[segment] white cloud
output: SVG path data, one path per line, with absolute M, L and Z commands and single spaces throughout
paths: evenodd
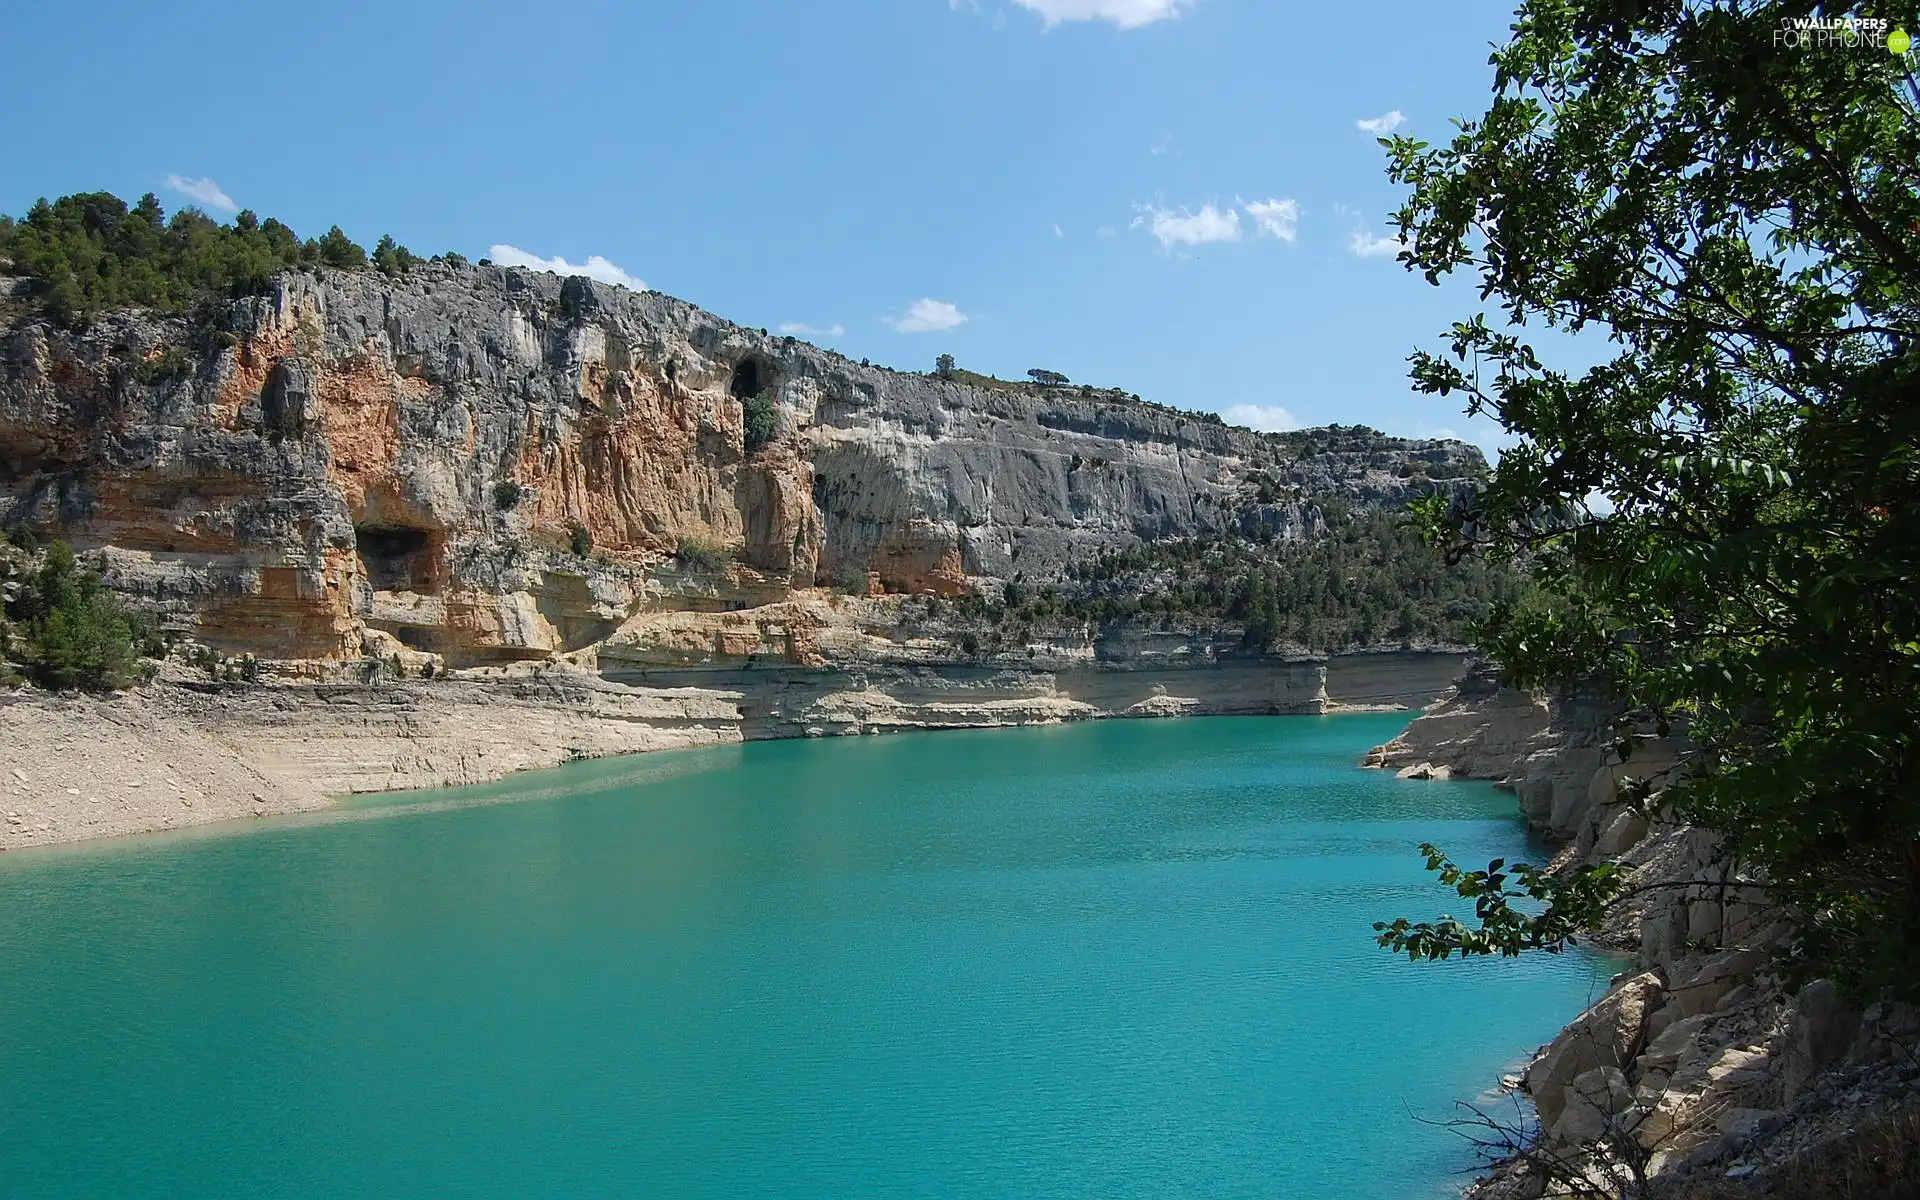
M 205 177 L 194 179 L 184 177 L 178 174 L 169 174 L 165 186 L 172 191 L 178 192 L 207 207 L 224 212 L 235 212 L 238 206 L 211 178 Z
M 1290 412 L 1281 406 L 1249 404 L 1242 403 L 1231 406 L 1221 411 L 1222 418 L 1229 423 L 1244 426 L 1264 432 L 1280 432 L 1299 428 L 1299 422 Z
M 1179 16 L 1183 10 L 1192 6 L 1198 0 L 1015 0 L 1019 5 L 1040 15 L 1047 29 L 1064 22 L 1096 20 L 1111 20 L 1120 29 L 1132 29 Z
M 1350 238 L 1349 247 L 1352 253 L 1363 258 L 1380 257 L 1394 255 L 1406 245 L 1404 239 L 1396 235 L 1391 237 L 1383 234 L 1370 234 L 1362 230 L 1356 230 Z
M 1056 238 L 1064 238 L 1065 234 L 1061 226 L 1057 222 L 1052 225 L 1053 233 Z
M 645 283 L 602 256 L 596 255 L 589 256 L 584 264 L 575 264 L 559 256 L 545 259 L 508 244 L 495 244 L 489 247 L 489 258 L 498 265 L 550 272 L 563 276 L 582 275 L 600 282 L 621 286 L 636 291 L 647 291 Z
M 1240 237 L 1239 213 L 1232 208 L 1220 209 L 1209 203 L 1196 212 L 1166 210 L 1149 206 L 1143 207 L 1133 223 L 1134 228 L 1145 227 L 1166 249 L 1176 244 L 1191 245 L 1238 241 Z
M 887 319 L 887 324 L 897 332 L 906 333 L 939 332 L 955 328 L 967 322 L 969 318 L 952 303 L 928 298 L 922 298 L 912 303 L 904 315 Z
M 1376 135 L 1384 135 L 1398 128 L 1406 119 L 1403 113 L 1396 109 L 1377 117 L 1360 119 L 1356 121 L 1357 128 L 1364 132 Z
M 1100 237 L 1107 238 L 1113 237 L 1118 235 L 1118 229 L 1111 225 L 1102 225 L 1096 231 L 1096 235 Z
M 1298 224 L 1302 211 L 1297 201 L 1290 198 L 1274 198 L 1269 200 L 1250 202 L 1241 201 L 1242 206 L 1255 223 L 1259 233 L 1289 242 L 1296 240 Z
M 840 337 L 846 332 L 844 326 L 838 323 L 825 327 L 815 327 L 801 322 L 788 322 L 778 325 L 779 330 L 784 334 L 800 336 Z

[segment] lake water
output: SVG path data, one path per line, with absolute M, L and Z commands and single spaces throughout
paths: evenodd
M 529 799 L 355 819 L 267 821 L 234 836 L 141 839 L 0 860 L 0 1195 L 34 1197 L 1174 1197 L 1416 1198 L 1446 1195 L 1472 1160 L 1460 1139 L 1415 1118 L 1444 1118 L 1603 990 L 1610 964 L 1590 956 L 1414 966 L 1372 947 L 1371 921 L 1446 909 L 1414 849 L 1430 839 L 1475 862 L 1527 848 L 1512 799 L 1482 784 L 1419 784 L 1351 766 L 1405 715 L 1106 722 L 1068 727 L 769 743 L 586 763 L 432 800 Z

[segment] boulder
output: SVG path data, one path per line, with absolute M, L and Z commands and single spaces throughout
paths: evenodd
M 1613 1124 L 1613 1118 L 1631 1107 L 1634 1100 L 1633 1091 L 1624 1072 L 1614 1066 L 1601 1066 L 1583 1073 L 1565 1087 L 1561 1113 L 1551 1128 L 1551 1137 L 1567 1145 L 1589 1145 L 1599 1141 Z
M 1648 1024 L 1650 1039 L 1645 1050 L 1635 1061 L 1635 1071 L 1639 1074 L 1655 1071 L 1671 1071 L 1688 1047 L 1714 1019 L 1713 1014 L 1698 1014 L 1673 1020 L 1661 1027 L 1661 1019 L 1673 1010 L 1669 1007 L 1661 1010 Z
M 1664 993 L 1659 976 L 1652 971 L 1629 977 L 1570 1023 L 1526 1071 L 1525 1085 L 1534 1100 L 1544 1126 L 1553 1128 L 1565 1109 L 1567 1088 L 1586 1073 L 1603 1066 L 1623 1071 L 1639 1055 L 1649 1014 L 1660 1005 Z
M 1593 854 L 1598 857 L 1607 858 L 1617 857 L 1639 843 L 1648 834 L 1649 824 L 1645 817 L 1630 808 L 1621 807 L 1606 817 L 1593 847 Z
M 1824 1068 L 1843 1057 L 1861 1029 L 1861 1013 L 1844 1002 L 1831 981 L 1817 980 L 1803 987 L 1794 999 L 1787 1034 L 1787 1048 L 1783 1079 L 1782 1104 L 1792 1105 Z
M 1729 949 L 1709 955 L 1675 975 L 1669 990 L 1679 1018 L 1714 1011 L 1728 994 L 1745 982 L 1769 961 L 1769 954 L 1759 949 Z

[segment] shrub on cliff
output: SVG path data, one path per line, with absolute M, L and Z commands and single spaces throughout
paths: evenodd
M 743 399 L 743 412 L 744 446 L 747 453 L 755 453 L 771 442 L 776 430 L 776 415 L 773 399 L 764 392 Z
M 1797 918 L 1790 965 L 1862 990 L 1920 991 L 1920 240 L 1920 141 L 1909 58 L 1865 37 L 1860 46 L 1781 44 L 1783 19 L 1806 11 L 1797 5 L 1621 5 L 1599 0 L 1529 0 L 1496 54 L 1493 105 L 1437 147 L 1403 135 L 1388 141 L 1392 177 L 1412 190 L 1398 216 L 1402 263 L 1431 280 L 1465 269 L 1514 321 L 1512 328 L 1476 315 L 1453 326 L 1449 353 L 1413 356 L 1415 385 L 1493 416 L 1519 440 L 1473 497 L 1423 507 L 1429 530 L 1454 554 L 1528 555 L 1553 603 L 1497 611 L 1480 642 L 1520 684 L 1600 680 L 1633 718 L 1663 728 L 1683 722 L 1698 751 L 1662 782 L 1672 814 L 1718 832 L 1727 855 L 1765 880 L 1770 899 Z M 1382 941 L 1413 953 L 1500 952 L 1565 943 L 1546 922 L 1605 893 L 1605 880 L 1583 873 L 1546 888 L 1547 913 L 1522 918 L 1505 902 L 1512 869 L 1455 875 L 1481 922 L 1384 927 Z M 1520 326 L 1604 332 L 1610 359 L 1582 372 L 1551 369 L 1519 335 Z
M 682 536 L 675 552 L 675 559 L 683 570 L 698 572 L 714 572 L 722 569 L 734 559 L 731 551 L 718 543 L 695 536 Z
M 93 571 L 79 568 L 69 547 L 57 539 L 49 544 L 38 567 L 26 573 L 6 605 L 6 628 L 0 632 L 6 656 L 19 663 L 31 680 L 47 688 L 113 689 L 130 686 L 146 676 L 141 654 L 158 652 L 150 625 L 126 612 Z
M 206 302 L 263 292 L 279 272 L 302 265 L 364 267 L 367 254 L 336 226 L 325 237 L 302 242 L 284 223 L 243 210 L 227 225 L 189 207 L 167 217 L 155 195 L 147 193 L 131 208 L 111 193 L 96 192 L 37 201 L 23 218 L 0 225 L 0 260 L 34 281 L 33 296 L 52 318 L 67 325 L 82 325 L 102 310 L 126 305 L 179 314 Z M 390 261 L 418 260 L 397 246 Z

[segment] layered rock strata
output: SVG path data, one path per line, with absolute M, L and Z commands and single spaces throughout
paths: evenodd
M 598 645 L 641 614 L 754 608 L 820 587 L 863 594 L 959 594 L 990 580 L 1056 581 L 1068 564 L 1147 540 L 1229 530 L 1295 537 L 1319 527 L 1315 496 L 1384 503 L 1469 477 L 1484 466 L 1477 450 L 1456 441 L 1408 442 L 1346 430 L 1268 437 L 1092 389 L 985 389 L 867 366 L 794 340 L 739 327 L 672 298 L 521 270 L 431 264 L 398 281 L 371 271 L 285 274 L 267 296 L 235 302 L 216 328 L 116 311 L 79 333 L 27 318 L 0 330 L 0 521 L 33 523 L 99 554 L 109 581 L 176 630 L 220 651 L 286 662 L 333 663 L 388 653 L 394 642 L 456 668 L 546 659 Z M 772 438 L 750 446 L 744 416 L 749 402 L 771 408 Z

